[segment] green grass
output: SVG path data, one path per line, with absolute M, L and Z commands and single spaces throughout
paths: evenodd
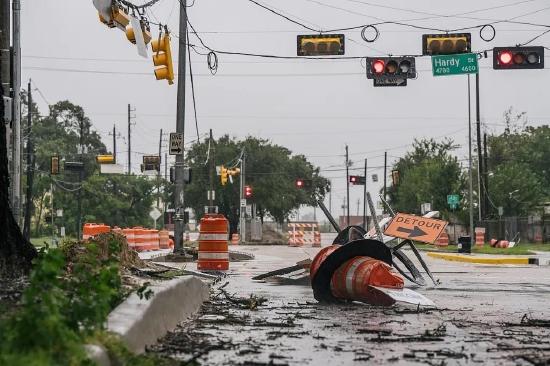
M 492 248 L 487 244 L 482 247 L 472 247 L 472 253 L 487 254 L 510 255 L 527 255 L 534 254 L 535 251 L 550 251 L 550 244 L 521 244 L 521 243 L 511 248 Z M 440 247 L 433 245 L 424 244 L 416 243 L 417 248 L 421 250 L 429 251 L 448 252 L 457 253 L 457 245 L 450 245 L 446 247 Z

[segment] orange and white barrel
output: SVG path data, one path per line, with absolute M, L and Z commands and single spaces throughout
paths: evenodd
M 228 221 L 223 215 L 217 214 L 207 214 L 201 219 L 200 226 L 197 269 L 202 270 L 229 270 L 228 238 Z
M 448 235 L 444 230 L 437 239 L 435 244 L 437 245 L 435 246 L 448 246 L 449 244 L 449 237 Z
M 234 245 L 238 245 L 239 243 L 239 234 L 237 233 L 233 233 L 231 237 L 231 244 Z
M 159 231 L 154 229 L 150 230 L 149 231 L 149 250 L 158 250 L 160 249 L 159 240 Z
M 136 249 L 136 245 L 134 233 L 134 229 L 130 228 L 124 228 L 126 229 L 122 229 L 123 234 L 126 238 L 129 248 L 134 250 Z
M 476 227 L 475 230 L 475 245 L 478 246 L 483 246 L 485 242 L 485 235 L 486 229 L 483 227 Z
M 139 252 L 144 251 L 148 249 L 147 240 L 148 242 L 147 234 L 146 230 L 141 227 L 135 227 L 134 230 L 135 246 L 135 250 Z
M 160 230 L 159 233 L 159 248 L 162 249 L 169 249 L 170 247 L 169 240 L 169 232 L 166 230 Z
M 83 226 L 82 235 L 82 239 L 85 240 L 89 239 L 90 238 L 94 235 L 95 224 L 93 223 L 85 223 Z

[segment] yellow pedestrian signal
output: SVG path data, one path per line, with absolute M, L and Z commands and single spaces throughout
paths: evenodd
M 51 156 L 51 169 L 50 171 L 51 175 L 58 175 L 59 173 L 59 156 Z
M 229 169 L 225 168 L 222 164 L 220 171 L 221 180 L 221 184 L 222 186 L 227 184 L 229 171 L 227 170 Z
M 98 155 L 96 158 L 97 163 L 102 164 L 115 164 L 115 159 L 113 155 Z
M 329 34 L 325 35 L 297 35 L 297 56 L 312 56 L 335 55 L 344 55 L 345 53 L 344 34 Z
M 172 58 L 170 44 L 170 38 L 168 33 L 166 33 L 157 39 L 152 41 L 151 45 L 154 53 L 153 56 L 153 62 L 155 66 L 161 66 L 156 68 L 154 72 L 157 80 L 167 80 L 170 85 L 173 84 L 174 75 Z
M 453 33 L 451 34 L 424 34 L 422 38 L 423 44 L 423 55 L 444 55 L 466 53 L 471 53 L 471 33 Z

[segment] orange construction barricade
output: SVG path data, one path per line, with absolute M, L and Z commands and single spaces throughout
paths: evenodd
M 231 237 L 231 244 L 234 245 L 238 245 L 239 243 L 239 234 L 237 233 L 233 233 Z
M 435 246 L 448 246 L 449 244 L 449 237 L 448 235 L 444 230 L 437 239 L 435 244 L 437 245 Z
M 475 245 L 478 246 L 483 246 L 485 242 L 485 235 L 486 229 L 483 227 L 476 227 L 475 230 Z
M 91 223 L 87 223 L 83 225 L 82 236 L 83 240 L 85 240 L 89 239 L 94 236 L 102 233 L 106 233 L 110 232 L 111 229 L 108 225 Z
M 159 231 L 154 229 L 148 230 L 149 232 L 149 250 L 158 250 L 160 249 L 159 242 Z
M 129 248 L 136 250 L 136 243 L 134 233 L 134 229 L 130 228 L 124 228 L 126 229 L 122 229 L 123 234 L 126 238 Z
M 168 249 L 170 248 L 169 237 L 169 232 L 166 230 L 160 230 L 159 233 L 159 245 L 160 249 Z
M 200 226 L 197 269 L 202 270 L 229 270 L 228 238 L 228 221 L 223 215 L 217 214 L 207 214 L 201 219 Z

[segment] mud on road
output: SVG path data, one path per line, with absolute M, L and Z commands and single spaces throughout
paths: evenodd
M 213 286 L 211 300 L 205 304 L 195 318 L 182 324 L 148 351 L 187 362 L 206 365 L 326 365 L 380 364 L 404 365 L 417 364 L 440 365 L 478 364 L 483 365 L 550 365 L 550 320 L 550 311 L 542 311 L 541 305 L 550 299 L 549 287 L 524 278 L 518 281 L 517 275 L 536 276 L 538 272 L 532 269 L 517 272 L 518 268 L 481 267 L 478 271 L 482 276 L 471 275 L 476 267 L 457 264 L 435 266 L 443 285 L 436 288 L 416 289 L 438 303 L 438 309 L 426 309 L 401 305 L 387 308 L 355 303 L 325 305 L 317 303 L 313 298 L 310 287 L 275 283 L 254 282 L 250 278 L 267 268 L 282 264 L 273 257 L 257 255 L 257 260 L 235 267 L 226 279 Z M 493 270 L 500 275 L 491 276 Z

